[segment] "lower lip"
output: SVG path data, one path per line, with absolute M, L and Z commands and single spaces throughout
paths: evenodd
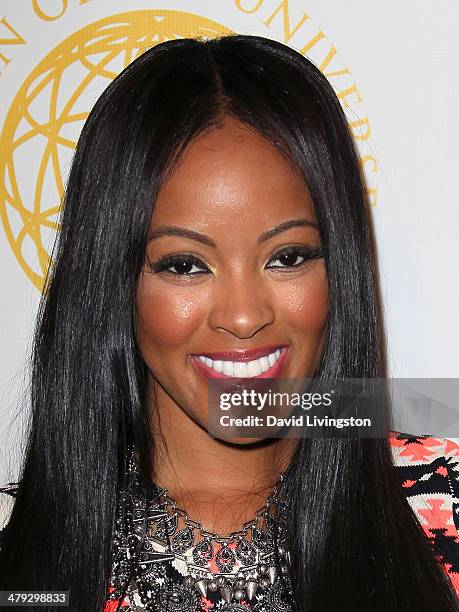
M 248 381 L 257 379 L 272 378 L 278 378 L 284 366 L 288 356 L 288 347 L 282 347 L 279 358 L 274 365 L 265 372 L 257 376 L 251 377 L 232 377 L 216 371 L 209 367 L 196 356 L 191 356 L 191 360 L 194 366 L 205 379 L 219 379 L 238 380 L 242 381 L 246 380 Z

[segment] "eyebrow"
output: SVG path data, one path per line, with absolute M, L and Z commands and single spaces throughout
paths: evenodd
M 176 226 L 161 226 L 148 234 L 148 242 L 164 236 L 174 236 L 192 239 L 212 247 L 217 247 L 216 242 L 207 236 L 196 231 Z M 260 244 L 268 240 L 278 234 L 294 227 L 312 227 L 318 230 L 318 224 L 307 219 L 301 218 L 297 218 L 286 221 L 278 225 L 273 228 L 262 233 L 259 237 L 257 243 Z

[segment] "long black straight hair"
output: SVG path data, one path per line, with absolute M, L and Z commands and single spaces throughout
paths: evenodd
M 71 611 L 98 612 L 103 608 L 111 567 L 111 548 L 115 510 L 123 480 L 127 450 L 132 443 L 138 452 L 142 479 L 148 481 L 154 456 L 154 443 L 148 427 L 145 366 L 134 335 L 136 285 L 144 259 L 148 226 L 158 191 L 183 150 L 198 133 L 219 123 L 222 117 L 232 116 L 258 132 L 290 157 L 301 170 L 314 202 L 325 253 L 329 285 L 329 316 L 323 358 L 317 376 L 327 378 L 385 378 L 384 339 L 372 232 L 360 165 L 343 110 L 330 84 L 314 64 L 284 44 L 260 37 L 237 35 L 208 40 L 188 39 L 168 41 L 151 48 L 131 64 L 107 87 L 92 110 L 79 139 L 66 189 L 60 231 L 40 306 L 33 351 L 30 427 L 20 481 L 0 557 L 0 589 L 69 590 Z M 457 610 L 457 599 L 395 477 L 388 439 L 301 439 L 288 470 L 285 484 L 291 496 L 289 530 L 295 610 L 303 612 L 346 610 L 422 612 Z

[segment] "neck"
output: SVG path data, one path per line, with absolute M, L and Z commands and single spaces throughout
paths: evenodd
M 283 438 L 266 440 L 249 444 L 234 444 L 213 438 L 180 407 L 158 385 L 157 392 L 157 406 L 152 406 L 150 423 L 154 441 L 154 467 L 152 474 L 156 484 L 167 489 L 169 494 L 191 519 L 198 521 L 205 529 L 223 535 L 240 529 L 244 522 L 251 520 L 256 512 L 265 502 L 280 477 L 281 472 L 287 468 L 297 440 Z

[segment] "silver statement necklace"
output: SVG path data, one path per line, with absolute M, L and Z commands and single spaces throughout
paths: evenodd
M 157 508 L 162 511 L 162 520 L 156 521 L 148 532 L 152 541 L 161 544 L 164 555 L 183 574 L 182 587 L 206 598 L 221 597 L 227 611 L 247 610 L 246 606 L 241 604 L 257 600 L 264 594 L 274 601 L 279 599 L 280 609 L 290 610 L 285 597 L 292 592 L 289 577 L 290 556 L 286 541 L 286 506 L 278 497 L 278 491 L 284 477 L 283 472 L 272 493 L 250 521 L 244 523 L 241 529 L 225 536 L 205 530 L 199 522 L 192 520 L 184 510 L 178 507 L 175 500 L 168 495 L 167 489 L 157 487 Z M 177 598 L 183 597 L 177 591 Z M 175 596 L 172 592 L 172 605 Z
M 282 496 L 280 485 L 284 478 L 283 473 L 272 493 L 250 521 L 244 524 L 240 530 L 225 536 L 205 530 L 200 523 L 191 519 L 168 494 L 167 490 L 152 482 L 145 487 L 141 480 L 133 449 L 129 453 L 125 486 L 120 495 L 115 522 L 110 600 L 114 601 L 126 597 L 127 611 L 144 610 L 159 612 L 208 612 L 213 609 L 222 612 L 292 612 L 293 593 L 290 575 L 290 555 L 287 544 L 287 503 Z

